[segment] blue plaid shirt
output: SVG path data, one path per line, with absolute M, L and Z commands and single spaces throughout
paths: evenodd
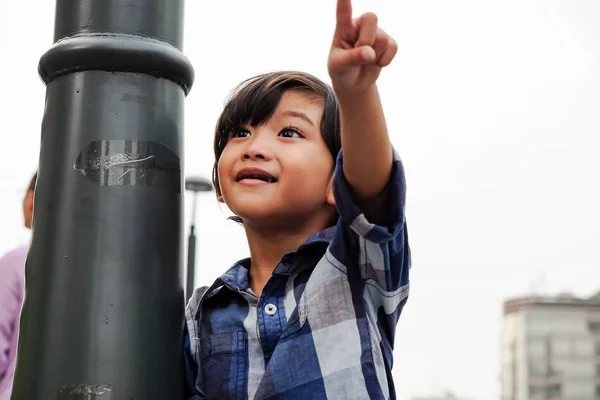
M 294 252 L 283 256 L 259 298 L 249 289 L 248 278 L 249 259 L 243 260 L 233 266 L 211 286 L 197 289 L 186 308 L 186 345 L 185 352 L 189 399 L 197 400 L 206 399 L 395 399 L 395 392 L 391 373 L 396 325 L 408 296 L 410 257 L 405 220 L 405 179 L 402 164 L 394 151 L 393 172 L 387 188 L 392 199 L 385 226 L 374 225 L 368 221 L 353 200 L 353 194 L 342 172 L 342 155 L 340 151 L 334 179 L 334 193 L 340 218 L 336 226 L 315 234 Z

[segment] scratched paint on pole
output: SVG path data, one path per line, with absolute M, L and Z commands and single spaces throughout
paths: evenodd
M 112 389 L 110 385 L 87 384 L 82 384 L 78 385 L 70 385 L 59 388 L 56 400 L 112 400 Z
M 181 192 L 180 178 L 181 170 L 180 159 L 174 152 L 162 144 L 157 142 L 140 140 L 102 140 L 91 142 L 81 151 L 74 163 L 73 168 L 91 181 L 101 186 L 150 186 L 167 188 L 177 193 Z

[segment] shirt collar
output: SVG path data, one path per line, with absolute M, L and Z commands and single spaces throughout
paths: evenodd
M 302 245 L 299 247 L 301 248 L 307 245 L 318 241 L 323 242 L 329 243 L 332 240 L 336 230 L 336 226 L 331 226 L 309 237 L 306 242 Z
M 335 233 L 337 227 L 333 226 L 321 231 L 311 236 L 295 251 L 284 255 L 274 273 L 278 275 L 290 275 L 296 271 L 304 269 L 315 265 L 311 261 L 315 258 L 314 253 L 308 250 L 319 243 L 324 244 L 329 244 Z M 251 262 L 249 257 L 236 263 L 218 279 L 226 286 L 230 289 L 236 291 L 247 291 L 249 286 L 249 278 L 248 274 Z M 319 260 L 322 254 L 318 255 Z

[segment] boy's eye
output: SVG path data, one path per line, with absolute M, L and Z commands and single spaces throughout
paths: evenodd
M 286 128 L 279 133 L 279 136 L 287 138 L 300 138 L 303 136 L 295 130 L 290 128 Z
M 241 129 L 237 131 L 234 131 L 231 135 L 232 138 L 241 138 L 248 137 L 251 135 L 249 131 L 244 129 Z

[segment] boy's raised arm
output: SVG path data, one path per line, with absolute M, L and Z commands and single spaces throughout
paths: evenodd
M 337 22 L 328 62 L 328 68 L 333 87 L 340 103 L 342 151 L 344 155 L 343 172 L 367 218 L 374 223 L 382 222 L 385 218 L 387 196 L 384 190 L 389 180 L 392 169 L 393 155 L 383 111 L 376 83 L 382 68 L 390 64 L 397 51 L 397 43 L 378 26 L 377 16 L 372 13 L 367 13 L 356 19 L 352 19 L 352 9 L 351 0 L 337 0 Z

